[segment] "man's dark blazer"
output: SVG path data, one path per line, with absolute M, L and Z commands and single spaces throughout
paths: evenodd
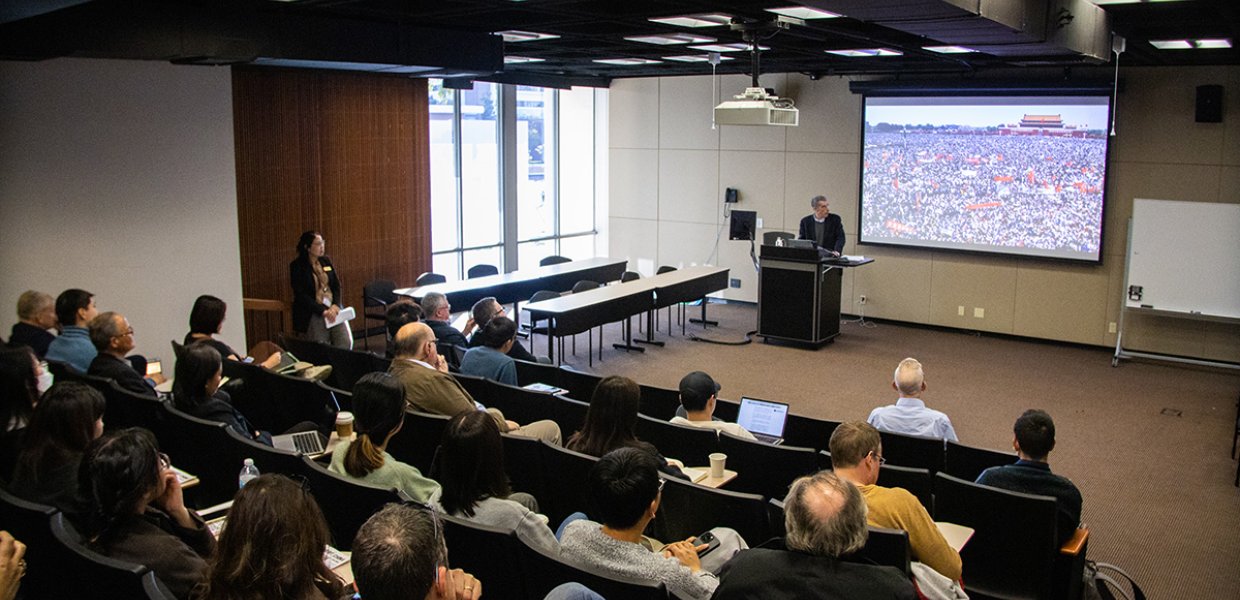
M 720 583 L 711 600 L 747 600 L 751 599 L 776 600 L 824 600 L 847 599 L 870 600 L 912 600 L 917 598 L 912 582 L 896 568 L 850 562 L 793 551 L 767 548 L 754 548 L 740 552 L 724 566 L 720 573 Z
M 157 399 L 158 395 L 151 385 L 146 382 L 144 377 L 135 370 L 129 361 L 118 358 L 110 354 L 101 352 L 93 359 L 87 374 L 112 379 L 122 388 L 140 395 Z
M 295 332 L 303 333 L 307 332 L 311 316 L 321 316 L 327 307 L 320 302 L 316 302 L 315 283 L 313 269 L 309 263 L 299 257 L 289 264 L 290 280 L 293 293 L 292 314 L 292 324 Z M 326 273 L 334 304 L 343 308 L 344 304 L 341 297 L 339 280 L 330 259 L 325 256 L 318 259 Z
M 837 214 L 831 213 L 825 220 L 825 227 L 824 239 L 819 245 L 820 247 L 833 250 L 838 253 L 842 252 L 845 244 L 846 238 L 841 218 Z M 815 238 L 815 217 L 811 214 L 802 219 L 799 226 L 798 239 L 812 240 L 818 242 Z

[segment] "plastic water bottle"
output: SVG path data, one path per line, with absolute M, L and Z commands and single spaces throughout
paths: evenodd
M 238 476 L 239 484 L 239 488 L 243 488 L 249 481 L 259 476 L 261 474 L 251 458 L 246 458 Z

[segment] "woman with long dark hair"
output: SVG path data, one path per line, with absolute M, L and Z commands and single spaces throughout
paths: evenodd
M 184 347 L 200 342 L 214 347 L 223 359 L 243 361 L 248 357 L 232 349 L 229 345 L 213 336 L 220 333 L 226 314 L 227 306 L 225 302 L 217 297 L 209 295 L 201 295 L 195 301 L 190 313 L 189 322 L 190 329 L 183 341 Z M 273 369 L 279 365 L 282 357 L 279 347 L 269 342 L 262 342 L 250 353 L 256 355 L 261 352 L 265 356 L 255 356 L 255 363 L 269 369 Z
M 90 442 L 103 435 L 105 400 L 100 392 L 84 384 L 76 382 L 61 382 L 51 387 L 42 397 L 31 419 L 10 488 L 15 495 L 31 501 L 54 506 L 69 514 L 79 514 L 87 510 L 78 494 L 78 472 L 83 453 Z
M 354 426 L 356 437 L 355 441 L 342 440 L 333 451 L 329 470 L 367 483 L 401 490 L 415 500 L 423 503 L 433 500 L 440 492 L 440 484 L 422 475 L 417 468 L 398 461 L 385 451 L 387 444 L 403 425 L 406 405 L 404 388 L 394 376 L 382 371 L 364 375 L 353 387 L 353 400 Z
M 590 402 L 582 429 L 570 436 L 565 448 L 600 458 L 611 451 L 623 447 L 632 447 L 651 453 L 659 459 L 661 471 L 678 477 L 686 478 L 679 467 L 669 463 L 653 445 L 637 438 L 635 430 L 640 404 L 640 388 L 636 382 L 624 376 L 610 376 L 601 380 L 596 387 Z
M 79 481 L 83 496 L 92 506 L 83 531 L 88 543 L 104 555 L 149 567 L 177 598 L 186 598 L 206 577 L 206 560 L 214 550 L 215 540 L 200 517 L 185 507 L 180 484 L 167 456 L 160 452 L 152 432 L 139 428 L 129 428 L 109 433 L 91 442 L 82 459 Z
M 329 531 L 318 503 L 303 486 L 282 475 L 264 474 L 250 481 L 236 494 L 214 556 L 209 564 L 206 582 L 197 597 L 201 600 L 261 600 L 282 598 L 305 600 L 336 600 L 344 595 L 345 589 L 342 580 L 324 565 L 323 550 L 329 542 Z
M 326 321 L 337 317 L 342 307 L 343 301 L 341 296 L 339 279 L 331 260 L 325 256 L 325 240 L 317 231 L 306 231 L 301 235 L 297 244 L 297 257 L 289 265 L 291 286 L 293 293 L 292 315 L 294 332 L 302 337 L 325 344 L 348 349 L 352 349 L 352 336 L 346 321 L 328 329 Z
M 537 513 L 537 504 L 529 494 L 512 492 L 505 469 L 501 432 L 494 418 L 483 411 L 468 411 L 454 416 L 445 428 L 432 473 L 443 488 L 439 503 L 446 513 L 486 525 L 514 531 L 528 545 L 558 554 L 559 544 L 547 523 L 547 517 Z
M 43 386 L 50 385 L 50 374 L 45 374 L 33 351 L 27 346 L 0 347 L 0 479 L 9 479 L 13 473 L 17 456 L 20 450 L 24 434 Z
M 231 403 L 231 398 L 227 392 L 219 389 L 222 379 L 222 358 L 215 348 L 203 341 L 186 346 L 176 362 L 173 389 L 173 404 L 179 410 L 198 418 L 225 423 L 237 433 L 271 446 L 271 437 L 269 433 L 257 430 L 248 421 Z

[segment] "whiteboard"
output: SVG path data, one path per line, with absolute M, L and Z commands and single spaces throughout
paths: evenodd
M 1135 199 L 1131 224 L 1127 284 L 1125 288 L 1126 306 L 1206 316 L 1240 318 L 1240 204 Z M 1133 285 L 1141 287 L 1141 297 L 1138 301 L 1131 294 Z

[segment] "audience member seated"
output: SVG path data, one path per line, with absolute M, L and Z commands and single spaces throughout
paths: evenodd
M 921 397 L 926 388 L 923 368 L 920 362 L 912 358 L 907 358 L 900 362 L 894 373 L 892 387 L 901 395 L 895 404 L 876 408 L 869 414 L 868 423 L 880 430 L 889 432 L 943 439 L 954 442 L 959 441 L 949 418 L 942 412 L 927 408 Z
M 215 539 L 199 516 L 186 508 L 177 476 L 171 469 L 168 457 L 158 450 L 154 436 L 146 429 L 128 428 L 106 434 L 92 442 L 87 448 L 82 459 L 81 488 L 91 508 L 83 533 L 90 545 L 104 555 L 149 567 L 177 598 L 185 598 L 205 579 L 207 563 L 215 548 Z
M 867 538 L 866 506 L 857 488 L 829 471 L 822 471 L 814 475 L 802 477 L 794 481 L 785 500 L 785 548 L 763 546 L 743 552 L 723 567 L 714 600 L 735 600 L 757 598 L 780 600 L 903 599 L 912 600 L 918 597 L 913 586 L 900 570 L 893 567 L 841 561 L 840 556 L 855 552 L 864 546 Z
M 450 323 L 451 319 L 451 307 L 446 297 L 442 293 L 431 292 L 424 295 L 421 302 L 425 323 L 432 329 L 439 344 L 468 346 L 466 335 L 473 331 L 474 325 L 472 318 L 468 321 L 464 332 L 456 330 Z
M 17 596 L 21 581 L 26 571 L 26 564 L 24 558 L 26 548 L 24 544 L 16 540 L 6 531 L 0 530 L 0 600 L 14 600 Z
M 27 345 L 13 348 L 0 347 L 0 423 L 3 427 L 0 431 L 0 479 L 8 480 L 12 474 L 17 456 L 22 446 L 24 434 L 39 399 L 39 395 L 45 381 L 50 383 L 50 379 L 43 371 L 32 350 Z
M 105 400 L 101 393 L 87 385 L 75 382 L 62 382 L 55 385 L 43 395 L 31 419 L 10 488 L 12 493 L 27 500 L 56 507 L 67 514 L 78 515 L 86 512 L 87 507 L 79 496 L 78 475 L 82 455 L 89 443 L 102 435 Z
M 661 498 L 662 481 L 658 476 L 659 461 L 653 454 L 636 448 L 624 447 L 605 454 L 591 469 L 586 480 L 587 494 L 599 523 L 584 518 L 565 525 L 561 540 L 561 554 L 571 561 L 580 562 L 607 573 L 664 583 L 675 596 L 683 600 L 703 600 L 711 596 L 718 584 L 715 572 L 739 551 L 748 547 L 734 530 L 716 527 L 709 532 L 721 541 L 719 547 L 700 559 L 698 553 L 707 545 L 694 545 L 694 538 L 674 542 L 656 549 L 642 533 L 656 514 Z
M 514 531 L 521 540 L 529 546 L 542 549 L 553 555 L 559 555 L 559 544 L 549 527 L 547 517 L 537 513 L 538 504 L 530 494 L 519 492 L 513 494 L 506 474 L 502 440 L 497 423 L 488 415 L 479 411 L 468 411 L 453 417 L 446 426 L 435 459 L 433 474 L 443 487 L 438 504 L 446 513 L 493 527 Z
M 1083 499 L 1077 487 L 1067 478 L 1052 473 L 1047 459 L 1055 444 L 1055 425 L 1049 414 L 1042 410 L 1031 409 L 1024 412 L 1015 422 L 1013 447 L 1020 458 L 1015 464 L 988 468 L 978 476 L 976 483 L 1017 492 L 1055 497 L 1059 516 L 1057 529 L 1060 545 L 1072 537 L 1080 522 Z
M 468 345 L 472 348 L 485 345 L 486 336 L 483 329 L 494 317 L 507 316 L 504 308 L 495 297 L 486 297 L 475 303 L 471 310 L 472 318 L 477 330 L 469 339 Z M 550 362 L 550 359 L 543 360 L 529 352 L 518 340 L 514 340 L 514 344 L 506 353 L 510 358 L 532 362 Z
M 389 504 L 369 519 L 359 530 L 353 541 L 351 563 L 357 591 L 366 600 L 476 600 L 482 596 L 482 583 L 461 569 L 451 569 L 448 564 L 447 548 L 442 536 L 442 528 L 436 516 L 428 510 L 420 510 L 407 505 Z
M 224 423 L 238 433 L 267 445 L 272 443 L 270 433 L 255 429 L 242 414 L 231 403 L 231 396 L 220 388 L 222 377 L 222 359 L 214 346 L 207 342 L 197 342 L 186 347 L 176 362 L 173 386 L 173 403 L 176 408 L 188 414 L 202 419 Z
M 396 378 L 386 373 L 368 373 L 356 383 L 353 392 L 353 403 L 355 441 L 341 440 L 332 453 L 329 470 L 369 484 L 398 489 L 417 501 L 424 504 L 440 494 L 440 485 L 422 474 L 417 468 L 398 461 L 385 451 L 387 444 L 404 424 L 406 400 L 404 390 Z
M 523 426 L 503 418 L 502 413 L 496 409 L 487 409 L 473 400 L 469 393 L 448 372 L 447 361 L 438 354 L 435 334 L 428 324 L 419 322 L 405 325 L 397 333 L 394 344 L 396 354 L 389 371 L 403 384 L 408 402 L 414 410 L 449 416 L 472 410 L 486 410 L 496 419 L 503 432 L 541 439 L 556 445 L 561 444 L 561 433 L 557 424 L 549 420 L 541 420 Z
M 876 485 L 883 462 L 880 433 L 871 425 L 857 420 L 841 424 L 836 428 L 829 441 L 832 462 L 836 475 L 856 485 L 864 498 L 868 511 L 868 523 L 877 527 L 908 531 L 912 559 L 924 564 L 951 581 L 960 581 L 962 568 L 960 555 L 947 542 L 925 508 L 910 492 L 901 488 L 889 488 Z
M 70 289 L 61 293 L 57 298 L 55 304 L 55 311 L 61 330 L 59 335 L 49 345 L 45 359 L 65 363 L 82 373 L 86 373 L 98 352 L 89 337 L 88 325 L 98 314 L 92 293 L 79 289 Z
M 669 462 L 653 445 L 636 437 L 635 430 L 640 404 L 640 388 L 636 382 L 626 377 L 610 375 L 599 382 L 592 396 L 582 429 L 571 436 L 565 446 L 569 449 L 593 456 L 600 457 L 618 448 L 631 447 L 641 450 L 655 457 L 660 471 L 681 478 L 687 478 L 681 470 L 682 464 Z
M 486 340 L 482 345 L 470 348 L 465 354 L 459 367 L 461 373 L 481 377 L 514 386 L 518 385 L 515 361 L 508 355 L 515 342 L 517 329 L 516 323 L 506 317 L 499 316 L 492 319 L 479 329 L 474 338 L 481 336 Z
M 19 298 L 17 306 L 19 321 L 13 325 L 9 342 L 10 345 L 25 345 L 30 347 L 40 359 L 44 359 L 50 344 L 56 337 L 49 331 L 57 324 L 53 298 L 45 293 L 34 291 L 25 291 Z
M 118 313 L 109 311 L 100 314 L 91 320 L 89 328 L 91 340 L 98 352 L 87 372 L 91 375 L 113 379 L 122 388 L 137 394 L 156 398 L 157 394 L 154 388 L 154 383 L 135 370 L 133 365 L 125 356 L 135 348 L 134 331 L 125 317 Z
M 185 347 L 197 342 L 208 344 L 218 352 L 222 359 L 241 361 L 247 361 L 248 357 L 237 352 L 214 336 L 220 332 L 226 315 L 227 305 L 222 299 L 209 295 L 202 295 L 196 299 L 190 313 L 189 321 L 190 329 L 182 342 Z M 282 357 L 279 347 L 269 342 L 262 342 L 252 353 L 253 357 L 252 362 L 268 369 L 274 369 L 280 364 Z
M 722 431 L 746 439 L 755 440 L 753 435 L 738 424 L 716 420 L 713 416 L 716 404 L 717 393 L 722 387 L 703 371 L 694 371 L 683 377 L 679 384 L 679 394 L 681 403 L 686 413 L 684 417 L 676 416 L 671 419 L 672 423 Z
M 386 315 L 387 343 L 386 354 L 388 358 L 394 357 L 394 339 L 400 328 L 409 323 L 422 321 L 423 314 L 422 307 L 408 299 L 403 299 L 392 304 L 387 308 Z
M 195 597 L 200 600 L 280 599 L 319 600 L 336 600 L 345 596 L 345 586 L 342 580 L 325 565 L 323 558 L 324 549 L 329 541 L 329 531 L 322 512 L 312 495 L 301 485 L 282 475 L 264 474 L 248 482 L 236 495 L 213 557 L 209 562 L 205 584 Z

